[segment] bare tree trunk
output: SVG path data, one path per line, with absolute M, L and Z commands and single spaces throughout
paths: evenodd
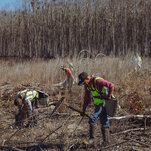
M 147 1 L 143 1 L 145 2 L 145 15 L 146 13 L 145 18 L 145 54 L 147 57 L 148 53 L 148 18 L 147 5 Z
M 112 36 L 113 46 L 113 50 L 110 50 L 114 52 L 112 53 L 115 54 L 115 13 L 114 6 L 114 2 L 115 1 L 111 0 L 112 10 Z
M 136 18 L 136 0 L 134 0 L 134 5 L 133 3 L 134 7 L 134 15 L 133 16 L 134 18 L 133 23 L 134 21 L 133 25 L 134 24 L 133 37 L 133 49 L 135 56 L 137 52 L 136 47 L 137 47 L 136 40 L 136 31 L 137 33 L 136 25 L 137 27 Z

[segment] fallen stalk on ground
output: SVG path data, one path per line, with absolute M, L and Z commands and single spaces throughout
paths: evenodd
M 102 151 L 102 150 L 106 149 L 120 145 L 126 143 L 130 142 L 134 142 L 142 145 L 142 146 L 151 147 L 150 145 L 143 143 L 139 141 L 137 141 L 133 139 L 128 139 L 130 140 L 127 140 L 117 143 L 111 145 L 105 146 L 107 147 L 102 147 L 101 150 L 98 151 Z
M 135 129 L 130 129 L 116 133 L 110 135 L 117 135 L 127 133 L 133 131 L 144 131 L 144 128 L 133 128 Z
M 50 115 L 51 118 L 52 116 L 61 105 L 65 98 L 66 97 L 62 97 L 58 102 L 54 109 Z
M 46 139 L 58 130 L 64 126 L 67 121 L 68 121 L 71 116 L 69 116 L 59 127 L 54 130 L 43 139 L 38 145 L 42 144 Z
M 127 116 L 114 117 L 109 117 L 109 120 L 117 120 L 129 118 L 151 118 L 151 115 L 125 115 Z

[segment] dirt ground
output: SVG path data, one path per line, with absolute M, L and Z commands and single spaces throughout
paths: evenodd
M 0 150 L 30 150 L 34 151 L 38 150 L 65 151 L 75 151 L 73 150 L 82 151 L 86 150 L 89 151 L 97 151 L 101 150 L 112 151 L 151 151 L 151 123 L 150 119 L 145 120 L 144 118 L 129 118 L 118 120 L 110 120 L 111 145 L 101 149 L 100 145 L 102 141 L 101 131 L 99 120 L 96 129 L 96 135 L 95 139 L 96 145 L 92 147 L 83 144 L 83 140 L 88 139 L 88 130 L 89 132 L 88 117 L 81 118 L 79 114 L 66 107 L 63 103 L 61 105 L 53 115 L 51 118 L 50 114 L 53 110 L 58 100 L 63 96 L 65 96 L 65 101 L 72 106 L 76 108 L 81 109 L 82 107 L 83 89 L 74 84 L 73 89 L 71 94 L 66 90 L 55 88 L 50 85 L 44 85 L 36 83 L 30 83 L 25 85 L 21 84 L 17 86 L 13 86 L 13 84 L 9 83 L 2 83 L 0 86 L 1 91 L 0 108 Z M 14 116 L 17 110 L 13 103 L 14 98 L 17 92 L 27 88 L 44 91 L 50 95 L 50 100 L 48 106 L 41 106 L 37 109 L 33 110 L 37 116 L 38 124 L 36 127 L 28 128 L 23 128 L 19 129 L 14 126 Z M 120 85 L 121 86 L 117 85 L 114 92 L 121 106 L 121 107 L 118 111 L 116 116 L 122 116 L 131 114 L 128 109 L 126 105 L 121 104 L 122 102 L 127 100 L 128 92 L 124 91 L 124 86 Z M 144 114 L 151 115 L 149 109 L 151 108 L 148 106 L 143 113 Z M 92 104 L 87 108 L 87 113 L 89 113 L 94 109 Z M 149 93 L 145 100 L 150 99 Z M 55 102 L 53 106 L 51 102 Z

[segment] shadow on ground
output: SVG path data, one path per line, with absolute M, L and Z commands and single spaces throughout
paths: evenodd
M 7 151 L 20 151 L 24 150 L 29 151 L 41 151 L 45 149 L 57 149 L 59 151 L 64 151 L 64 146 L 65 148 L 64 144 L 57 144 L 47 143 L 43 143 L 45 144 L 34 145 L 26 147 L 18 147 L 4 146 L 0 146 L 0 150 Z

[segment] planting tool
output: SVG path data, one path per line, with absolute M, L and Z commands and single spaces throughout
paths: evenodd
M 84 113 L 78 109 L 75 108 L 66 103 L 63 104 L 65 105 L 70 109 L 79 113 Z M 85 113 L 83 114 L 88 117 L 89 117 L 89 115 Z

